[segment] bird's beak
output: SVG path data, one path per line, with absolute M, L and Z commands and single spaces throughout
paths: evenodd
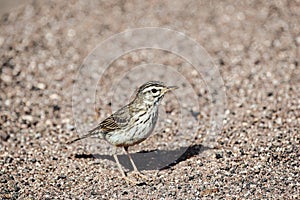
M 166 88 L 164 93 L 171 91 L 172 91 L 179 88 L 180 87 L 174 86 L 169 86 Z

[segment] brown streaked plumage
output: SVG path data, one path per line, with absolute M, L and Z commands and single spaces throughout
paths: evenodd
M 92 137 L 98 137 L 103 139 L 107 141 L 111 144 L 117 147 L 123 147 L 129 158 L 132 164 L 135 171 L 139 171 L 138 170 L 133 160 L 128 152 L 128 147 L 139 143 L 143 141 L 148 138 L 153 131 L 157 121 L 158 115 L 158 108 L 160 103 L 162 99 L 166 93 L 173 90 L 177 88 L 176 86 L 167 87 L 164 83 L 155 81 L 151 81 L 140 86 L 134 99 L 127 105 L 123 107 L 101 122 L 97 126 L 91 130 L 85 135 L 69 142 L 66 144 L 70 144 L 74 142 L 85 138 Z M 126 176 L 120 164 L 116 154 L 113 155 L 116 161 L 120 171 L 124 177 Z

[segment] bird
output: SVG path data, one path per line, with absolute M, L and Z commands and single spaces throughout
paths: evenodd
M 170 92 L 178 88 L 177 86 L 168 86 L 164 83 L 159 81 L 148 81 L 139 87 L 133 100 L 128 104 L 118 110 L 102 121 L 95 127 L 87 132 L 87 134 L 70 141 L 66 144 L 71 144 L 75 142 L 86 138 L 93 137 L 100 138 L 105 140 L 112 145 L 116 147 L 122 147 L 125 151 L 133 167 L 134 171 L 140 173 L 133 160 L 128 150 L 129 147 L 141 143 L 149 137 L 153 131 L 157 123 L 159 106 L 165 94 Z M 113 155 L 120 172 L 123 177 L 127 177 L 119 161 L 115 150 Z

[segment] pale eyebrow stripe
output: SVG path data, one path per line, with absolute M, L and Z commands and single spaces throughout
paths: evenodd
M 146 88 L 142 91 L 145 92 L 147 92 L 153 89 L 161 90 L 163 88 L 159 86 L 152 86 L 148 88 Z

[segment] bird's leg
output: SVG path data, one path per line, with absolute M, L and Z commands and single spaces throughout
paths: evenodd
M 128 147 L 124 147 L 124 149 L 129 158 L 130 161 L 134 169 L 134 172 L 136 172 L 138 176 L 139 176 L 144 179 L 148 179 L 148 177 L 141 173 L 137 168 L 129 152 L 128 151 Z
M 124 147 L 124 149 L 127 155 L 128 156 L 131 163 L 134 169 L 134 171 L 139 172 L 139 171 L 136 166 L 129 152 L 128 151 L 128 147 Z
M 126 177 L 126 175 L 119 161 L 116 152 L 117 154 L 117 147 L 115 147 L 115 151 L 113 155 L 114 158 L 116 162 L 120 172 L 121 172 L 122 176 L 125 177 Z
M 135 181 L 130 179 L 126 176 L 126 174 L 123 169 L 118 159 L 117 154 L 117 146 L 115 149 L 115 152 L 113 156 L 118 166 L 119 170 L 121 173 L 122 174 L 122 178 L 126 181 L 132 184 L 136 184 L 139 183 Z

